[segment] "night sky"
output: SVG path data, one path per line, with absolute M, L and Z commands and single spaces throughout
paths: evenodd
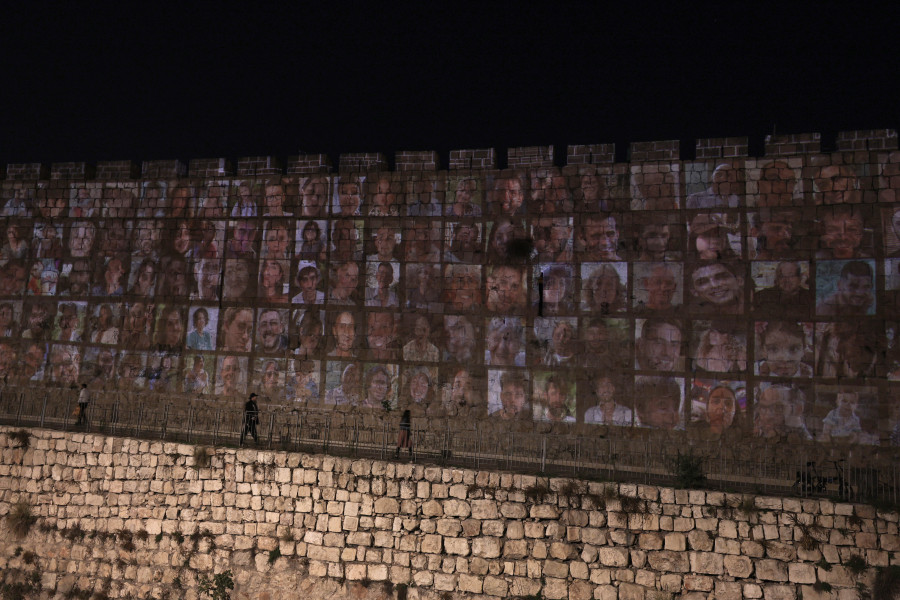
M 761 152 L 766 133 L 823 132 L 825 144 L 839 130 L 900 126 L 900 44 L 895 13 L 817 7 L 821 14 L 786 6 L 766 10 L 753 3 L 711 7 L 672 2 L 666 9 L 645 4 L 630 8 L 599 2 L 509 3 L 505 2 L 396 4 L 389 11 L 379 3 L 249 3 L 239 10 L 226 3 L 148 4 L 144 11 L 114 3 L 24 3 L 4 5 L 0 43 L 3 59 L 0 92 L 0 163 L 228 157 L 328 152 L 336 165 L 339 152 L 437 150 L 445 156 L 450 149 L 558 144 L 616 142 L 622 153 L 629 142 L 737 135 L 751 137 L 751 152 Z

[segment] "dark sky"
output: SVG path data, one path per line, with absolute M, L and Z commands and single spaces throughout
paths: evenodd
M 599 2 L 509 3 L 504 2 L 395 4 L 389 11 L 379 3 L 304 2 L 247 4 L 239 10 L 227 3 L 183 2 L 178 4 L 149 3 L 144 11 L 124 6 L 132 3 L 21 3 L 0 15 L 3 64 L 0 81 L 0 163 L 212 157 L 327 152 L 336 160 L 340 152 L 455 149 L 460 148 L 614 142 L 624 147 L 629 141 L 747 135 L 758 148 L 765 133 L 821 131 L 827 136 L 841 129 L 900 126 L 898 15 L 830 8 L 819 15 L 788 6 L 764 11 L 755 2 L 707 9 L 675 2 L 662 9 L 646 3 L 631 9 Z

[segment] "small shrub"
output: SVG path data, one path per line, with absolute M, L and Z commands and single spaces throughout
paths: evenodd
M 602 495 L 594 493 L 588 493 L 584 495 L 584 499 L 588 500 L 592 506 L 596 510 L 602 510 L 606 508 L 606 503 L 602 496 Z
M 859 575 L 865 571 L 868 567 L 867 563 L 861 556 L 857 555 L 852 555 L 843 565 L 848 568 L 854 575 Z
M 832 564 L 828 562 L 822 557 L 815 565 L 817 567 L 823 570 L 823 571 L 830 572 L 832 568 Z
M 115 534 L 120 543 L 122 549 L 127 552 L 131 552 L 135 550 L 135 545 L 133 541 L 133 536 L 131 532 L 123 529 L 124 530 L 120 530 Z
M 193 466 L 198 469 L 209 467 L 211 462 L 209 450 L 206 446 L 195 446 L 193 453 Z
M 19 501 L 13 507 L 6 517 L 8 525 L 14 536 L 18 539 L 26 537 L 37 520 L 32 514 L 30 505 L 24 501 Z
M 32 551 L 27 551 L 22 554 L 22 560 L 25 564 L 30 565 L 34 563 L 35 559 L 35 555 Z
M 703 471 L 703 457 L 695 454 L 692 448 L 687 453 L 683 453 L 679 450 L 677 454 L 671 461 L 670 467 L 676 479 L 676 483 L 677 487 L 685 489 L 695 489 L 703 486 L 706 481 L 706 477 Z
M 161 542 L 163 538 L 163 534 L 161 533 L 157 533 L 154 539 L 155 539 L 156 544 L 157 543 Z
M 643 512 L 646 507 L 644 501 L 637 497 L 631 496 L 627 496 L 621 495 L 619 499 L 621 506 L 622 512 L 629 513 L 634 513 Z
M 368 577 L 363 577 L 365 578 L 361 579 L 359 583 L 362 588 L 367 589 L 371 586 L 372 582 Z
M 184 542 L 184 536 L 181 532 L 177 531 L 172 534 L 173 539 L 175 539 L 176 543 L 180 545 Z
M 749 518 L 758 514 L 760 510 L 756 503 L 756 496 L 744 496 L 737 509 Z
M 144 529 L 143 529 L 136 531 L 135 536 L 138 540 L 143 542 L 148 540 L 149 536 L 148 532 Z
M 550 492 L 549 488 L 545 485 L 541 483 L 537 483 L 524 489 L 524 493 L 527 499 L 535 503 L 540 503 L 544 501 Z
M 295 541 L 292 529 L 288 528 L 289 529 L 284 530 L 281 536 L 280 535 L 280 540 L 287 543 Z
M 828 593 L 832 591 L 832 587 L 830 583 L 819 581 L 818 580 L 813 584 L 813 588 L 818 592 L 823 593 Z
M 601 496 L 604 502 L 604 503 L 611 500 L 615 500 L 619 498 L 619 494 L 618 487 L 614 484 L 604 486 Z
M 270 564 L 274 563 L 277 559 L 281 557 L 280 547 L 277 547 L 269 552 L 268 562 Z
M 230 590 L 234 589 L 233 574 L 230 569 L 222 573 L 217 574 L 210 580 L 205 575 L 201 575 L 199 579 L 198 590 L 201 595 L 207 594 L 213 600 L 230 600 Z
M 8 433 L 9 439 L 14 443 L 13 447 L 18 448 L 27 449 L 30 447 L 31 433 L 27 430 L 24 429 Z
M 567 499 L 568 503 L 574 505 L 578 498 L 583 492 L 581 486 L 576 482 L 569 480 L 564 483 L 560 488 L 558 494 Z
M 858 529 L 862 527 L 863 521 L 861 517 L 854 513 L 854 514 L 848 517 L 848 523 L 849 525 Z
M 13 557 L 19 557 L 22 553 L 23 552 L 23 548 L 21 546 L 17 546 L 14 551 Z

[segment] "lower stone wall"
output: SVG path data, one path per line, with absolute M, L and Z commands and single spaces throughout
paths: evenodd
M 539 477 L 391 462 L 242 449 L 212 448 L 56 431 L 0 429 L 0 566 L 5 582 L 44 589 L 33 597 L 196 598 L 199 579 L 229 570 L 233 573 L 234 599 L 321 598 L 508 598 L 661 600 L 665 598 L 772 599 L 833 597 L 848 600 L 863 597 L 887 566 L 899 564 L 898 513 L 825 500 L 780 498 Z M 18 538 L 12 528 L 26 520 L 12 515 L 28 506 L 35 519 L 28 533 Z

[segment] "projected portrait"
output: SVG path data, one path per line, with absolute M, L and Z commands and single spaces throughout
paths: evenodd
M 529 400 L 530 388 L 527 371 L 521 370 L 488 370 L 488 413 L 489 417 L 505 420 L 532 420 L 532 408 Z
M 0 202 L 2 202 L 2 209 L 0 209 L 0 217 L 12 218 L 10 217 L 27 218 L 32 216 L 34 207 L 33 190 L 19 189 L 3 189 L 0 193 Z M 43 197 L 42 204 L 46 204 L 47 190 L 40 190 Z
M 870 315 L 875 314 L 874 260 L 853 260 L 851 261 L 825 261 L 816 263 L 816 316 L 853 316 Z
M 812 194 L 815 205 L 854 204 L 860 204 L 863 200 L 863 196 L 858 178 L 853 169 L 847 165 L 824 165 L 817 168 L 812 177 Z
M 781 262 L 753 262 L 751 266 L 754 285 L 753 298 L 753 310 L 760 314 L 776 314 L 797 317 L 808 317 L 814 304 L 814 293 L 808 288 L 809 274 L 809 262 L 783 261 Z
M 484 416 L 486 406 L 485 397 L 485 392 L 487 385 L 485 376 L 481 371 L 471 367 L 459 366 L 449 366 L 442 369 L 440 376 L 442 398 L 441 402 L 444 414 L 448 416 L 469 415 L 476 417 Z
M 171 183 L 168 188 L 169 206 L 164 216 L 170 219 L 186 219 L 194 216 L 196 207 L 196 199 L 194 187 L 177 181 Z
M 0 295 L 5 296 L 21 296 L 24 292 L 26 284 L 26 278 L 27 272 L 26 265 L 23 261 L 15 260 L 9 260 L 4 264 L 0 262 Z
M 683 300 L 682 279 L 682 263 L 634 263 L 633 307 L 636 312 L 664 312 L 671 311 L 682 304 Z
M 812 376 L 812 324 L 789 321 L 770 321 L 766 322 L 757 322 L 755 327 L 756 339 L 756 374 L 764 376 L 781 377 L 800 377 L 807 378 Z
M 485 330 L 485 365 L 496 367 L 505 367 L 509 366 L 526 367 L 525 342 L 525 326 L 524 319 L 517 317 L 495 317 L 486 319 Z
M 691 265 L 688 280 L 690 296 L 689 309 L 699 313 L 707 313 L 738 315 L 744 313 L 744 267 L 743 263 L 725 262 L 714 262 L 712 263 L 698 263 Z
M 695 261 L 700 260 L 733 260 L 741 258 L 741 244 L 739 215 L 735 213 L 700 213 L 693 216 L 689 226 L 688 253 L 688 258 Z
M 291 222 L 285 219 L 273 220 L 264 221 L 263 232 L 263 241 L 261 254 L 261 258 L 265 259 L 286 260 L 291 258 L 291 242 L 293 234 L 291 226 Z
M 325 300 L 325 294 L 322 288 L 323 284 L 321 272 L 319 266 L 314 262 L 301 260 L 297 262 L 295 270 L 296 276 L 294 283 L 298 293 L 291 298 L 291 304 L 322 304 Z
M 533 329 L 536 343 L 535 352 L 532 356 L 532 363 L 550 367 L 575 366 L 577 362 L 578 347 L 577 318 L 539 318 L 534 319 Z
M 120 338 L 120 343 L 126 350 L 139 351 L 148 350 L 151 343 L 150 333 L 153 322 L 154 305 L 139 301 L 126 304 Z
M 490 213 L 496 217 L 516 217 L 525 215 L 525 182 L 524 175 L 520 173 L 514 173 L 507 176 L 495 177 L 491 183 L 489 202 Z
M 402 186 L 402 182 L 393 183 L 390 174 L 382 174 L 374 178 L 372 178 L 367 182 L 368 192 L 368 196 L 371 200 L 368 212 L 368 216 L 373 217 L 381 217 L 398 216 L 400 213 L 400 201 L 402 201 L 402 194 L 398 197 L 398 192 Z
M 226 257 L 232 259 L 243 259 L 253 261 L 258 260 L 258 233 L 256 221 L 249 219 L 228 221 L 228 227 L 226 245 Z
M 721 162 L 714 165 L 704 165 L 700 162 L 689 165 L 686 179 L 688 196 L 685 205 L 687 209 L 734 208 L 741 206 L 741 198 L 744 194 L 743 177 L 743 171 L 741 167 L 725 162 Z M 692 191 L 696 188 L 702 188 L 698 191 Z
M 533 171 L 531 176 L 528 202 L 530 213 L 543 215 L 571 214 L 574 208 L 574 199 L 568 184 L 568 178 L 560 174 L 559 169 L 554 168 L 550 169 L 540 169 Z
M 50 338 L 51 330 L 56 311 L 56 303 L 44 300 L 30 300 L 25 302 L 23 313 L 23 320 L 21 328 L 21 336 L 23 339 L 46 340 Z
M 477 360 L 476 345 L 480 335 L 480 331 L 476 326 L 472 318 L 468 316 L 458 315 L 444 315 L 444 327 L 442 360 L 458 363 L 469 364 Z
M 38 188 L 35 197 L 35 204 L 34 217 L 51 220 L 67 216 L 70 190 L 62 187 Z M 21 212 L 27 210 L 29 196 L 34 190 L 16 189 L 14 193 L 10 210 Z
M 285 368 L 283 359 L 269 358 L 257 358 L 254 362 L 251 385 L 253 390 L 262 397 L 263 401 L 270 403 L 280 403 L 286 398 Z
M 677 213 L 634 213 L 632 227 L 632 247 L 634 251 L 632 258 L 637 261 L 680 261 L 683 256 L 682 250 L 684 242 L 683 231 L 684 227 Z
M 533 248 L 532 243 L 528 241 L 529 237 L 520 219 L 514 219 L 506 217 L 501 217 L 488 224 L 490 228 L 487 241 L 486 262 L 493 265 L 513 263 L 523 263 L 530 255 Z
M 289 217 L 293 217 L 293 211 L 287 204 L 287 198 L 285 186 L 278 182 L 269 182 L 264 184 L 264 203 L 263 216 L 275 218 Z
M 761 208 L 759 212 L 750 214 L 750 236 L 748 244 L 751 259 L 768 261 L 777 260 L 791 260 L 809 255 L 809 240 L 805 225 L 808 221 L 799 209 L 781 209 Z
M 305 309 L 307 310 L 295 310 L 292 315 L 293 329 L 293 335 L 290 346 L 294 355 L 300 358 L 317 358 L 325 346 L 324 339 L 324 316 L 323 311 Z
M 636 369 L 663 371 L 681 371 L 685 364 L 683 359 L 685 340 L 681 320 L 667 318 L 652 318 L 648 319 L 637 319 L 635 333 Z
M 406 215 L 412 217 L 441 217 L 444 191 L 439 188 L 439 183 L 435 177 L 424 173 L 420 179 L 415 179 L 409 183 L 409 192 L 406 198 Z
M 823 443 L 842 444 L 855 444 L 874 445 L 879 443 L 877 389 L 873 387 L 851 386 L 836 386 L 818 385 L 816 389 L 815 418 L 812 419 L 816 440 Z
M 350 217 L 362 215 L 363 196 L 365 177 L 361 177 L 349 175 L 335 178 L 335 191 L 334 193 L 335 201 L 332 207 L 332 215 L 340 217 Z
M 92 343 L 97 344 L 118 345 L 120 337 L 120 328 L 122 320 L 123 304 L 109 304 L 105 303 L 94 306 L 87 325 L 86 338 Z
M 199 306 L 201 307 L 192 307 L 189 312 L 189 321 L 190 325 L 186 340 L 186 348 L 193 350 L 200 350 L 211 351 L 215 349 L 219 309 L 217 308 Z
M 435 367 L 408 365 L 402 371 L 398 404 L 399 409 L 408 409 L 418 415 L 430 415 L 438 413 L 440 409 L 437 385 L 437 371 Z
M 404 322 L 404 329 L 402 353 L 404 361 L 421 362 L 438 362 L 440 358 L 440 353 L 437 346 L 433 342 L 433 332 L 435 328 L 429 315 L 425 313 L 406 315 Z
M 843 378 L 874 377 L 882 374 L 883 357 L 890 362 L 897 354 L 886 347 L 885 330 L 886 323 L 875 323 L 864 321 L 845 322 L 816 323 L 816 332 L 815 375 L 827 378 Z
M 48 351 L 48 345 L 44 342 L 37 340 L 24 340 L 20 346 L 19 357 L 20 361 L 19 370 L 19 381 L 23 383 L 42 381 L 44 377 Z
M 501 265 L 488 268 L 486 288 L 487 292 L 486 304 L 488 311 L 500 313 L 514 313 L 524 311 L 527 303 L 525 273 L 524 267 L 509 265 Z
M 583 215 L 576 234 L 576 256 L 583 262 L 616 261 L 623 261 L 624 247 L 620 245 L 620 226 L 621 216 L 610 214 L 602 213 L 600 214 L 587 214 Z
M 444 263 L 481 263 L 483 255 L 482 223 L 473 221 L 459 221 L 455 222 L 448 222 L 445 229 L 446 236 L 444 258 Z
M 158 260 L 159 256 L 162 233 L 164 221 L 156 219 L 140 219 L 135 221 L 131 234 L 131 243 L 132 261 L 138 263 L 144 260 Z
M 405 219 L 403 223 L 402 237 L 403 241 L 403 257 L 406 262 L 422 262 L 433 263 L 440 262 L 442 254 L 441 247 L 442 242 L 441 225 L 440 220 L 424 219 Z
M 669 430 L 683 429 L 683 419 L 682 414 L 684 380 L 680 378 L 647 376 L 636 376 L 634 381 L 635 425 L 652 429 Z
M 242 300 L 247 297 L 254 296 L 256 292 L 255 279 L 255 263 L 244 259 L 226 259 L 223 274 L 223 297 L 227 300 Z
M 633 423 L 633 412 L 630 406 L 632 401 L 629 392 L 618 377 L 610 374 L 598 374 L 588 380 L 586 387 L 587 392 L 583 401 L 587 405 L 583 419 L 585 424 L 610 425 L 622 427 L 630 427 Z
M 368 311 L 366 315 L 366 348 L 365 357 L 370 360 L 385 361 L 393 361 L 397 359 L 400 353 L 401 346 L 397 336 L 397 318 L 394 313 L 386 312 Z
M 328 229 L 326 221 L 298 221 L 296 240 L 296 256 L 302 260 L 309 261 L 322 261 L 326 260 L 328 247 L 328 241 L 327 237 Z
M 799 440 L 812 440 L 813 436 L 807 424 L 808 413 L 812 408 L 807 400 L 812 397 L 808 388 L 789 384 L 762 382 L 755 388 L 755 402 L 753 408 L 753 431 L 755 436 L 766 438 L 791 438 Z
M 115 366 L 116 352 L 110 348 L 87 347 L 84 351 L 80 373 L 82 382 L 87 384 L 90 389 L 94 390 L 111 389 L 115 387 Z
M 69 235 L 67 247 L 67 251 L 68 258 L 88 258 L 92 256 L 96 234 L 96 228 L 93 222 L 89 221 L 73 221 L 69 227 Z
M 259 284 L 257 290 L 259 299 L 264 302 L 272 303 L 285 304 L 289 303 L 289 294 L 288 296 L 290 263 L 288 260 L 266 259 L 262 259 L 260 265 Z
M 161 257 L 159 265 L 160 271 L 157 278 L 156 297 L 171 299 L 187 299 L 195 285 L 191 268 L 186 258 L 177 254 L 169 254 Z
M 689 425 L 694 432 L 707 434 L 714 437 L 720 436 L 729 431 L 742 431 L 746 411 L 746 385 L 743 381 L 708 379 L 697 379 L 692 382 L 689 411 Z
M 103 198 L 101 202 L 103 218 L 134 218 L 136 212 L 137 196 L 137 192 L 136 188 L 129 184 L 120 184 L 109 184 L 117 187 L 107 187 L 103 189 Z M 81 208 L 82 215 L 88 218 L 92 216 L 89 209 Z M 75 206 L 70 206 L 70 210 L 71 216 L 76 216 L 73 212 Z
M 157 306 L 155 332 L 154 349 L 166 352 L 180 351 L 184 344 L 186 312 L 183 306 L 169 304 Z
M 815 256 L 816 260 L 873 258 L 872 232 L 866 226 L 866 221 L 864 217 L 863 207 L 841 206 L 831 206 L 818 209 L 817 224 L 819 235 L 819 244 Z
M 547 264 L 535 267 L 535 277 L 532 287 L 532 295 L 539 314 L 550 316 L 575 314 L 575 284 L 572 267 L 567 264 Z M 593 300 L 593 293 L 590 298 Z
M 221 397 L 243 398 L 246 395 L 248 366 L 248 358 L 231 355 L 226 355 L 218 357 L 216 372 L 215 395 Z
M 333 271 L 329 278 L 330 284 L 328 303 L 336 305 L 353 305 L 358 303 L 359 299 L 359 268 L 357 263 L 352 261 L 333 263 Z
M 228 214 L 232 218 L 250 218 L 259 216 L 260 212 L 260 202 L 263 198 L 264 191 L 263 184 L 259 182 L 249 181 L 233 181 L 231 187 L 231 194 L 230 203 L 231 209 Z
M 95 283 L 91 291 L 93 296 L 122 296 L 125 292 L 125 288 L 128 278 L 127 274 L 129 269 L 129 259 L 128 255 L 109 256 L 99 267 L 94 278 Z
M 326 390 L 324 404 L 334 406 L 343 405 L 358 406 L 360 402 L 362 371 L 362 365 L 357 362 L 335 361 L 328 361 L 326 365 L 326 380 L 325 384 Z
M 397 279 L 400 269 L 399 262 L 369 262 L 370 274 L 373 280 L 367 284 L 365 295 L 365 303 L 367 307 L 399 307 L 399 300 L 397 292 L 398 284 Z
M 476 217 L 482 217 L 483 197 L 479 179 L 471 177 L 462 177 L 457 179 L 452 177 L 448 183 L 450 191 L 447 196 L 444 211 L 445 216 L 457 218 Z
M 766 160 L 755 162 L 747 161 L 747 195 L 748 205 L 760 207 L 773 207 L 802 206 L 804 202 L 801 185 L 799 185 L 802 162 L 799 157 L 790 159 Z
M 482 305 L 483 300 L 481 278 L 481 265 L 450 264 L 445 266 L 443 284 L 443 298 L 444 306 L 449 310 L 456 312 L 466 312 Z M 429 292 L 431 284 L 429 283 L 423 290 L 421 285 L 415 292 L 414 298 L 432 297 L 434 292 Z M 418 308 L 428 308 L 428 303 L 418 303 Z M 407 287 L 407 297 L 409 301 L 411 292 Z
M 334 220 L 332 224 L 331 237 L 332 245 L 330 257 L 332 261 L 358 261 L 362 260 L 363 254 L 362 241 L 363 221 L 359 221 L 350 219 Z
M 405 307 L 415 309 L 437 310 L 441 299 L 441 287 L 440 266 L 426 263 L 413 263 L 406 265 L 405 294 Z
M 201 194 L 197 201 L 197 205 L 196 216 L 204 219 L 215 219 L 224 218 L 226 215 L 229 185 L 227 181 L 209 181 L 206 186 L 201 188 Z
M 541 217 L 533 220 L 532 237 L 534 244 L 534 261 L 545 263 L 570 263 L 573 259 L 573 243 L 572 238 L 573 230 L 571 217 Z
M 581 268 L 581 279 L 582 283 L 581 308 L 583 312 L 599 315 L 625 311 L 627 294 L 626 289 L 628 264 L 623 262 L 614 263 L 582 263 Z
M 49 383 L 66 388 L 72 388 L 79 382 L 80 366 L 81 359 L 78 347 L 74 346 L 58 344 L 51 345 L 49 364 Z
M 631 201 L 630 206 L 632 211 L 648 210 L 649 211 L 680 209 L 680 163 L 659 163 L 654 164 L 645 174 L 643 165 L 635 164 L 631 165 L 630 172 Z
M 300 215 L 305 218 L 320 219 L 326 217 L 329 198 L 330 182 L 328 176 L 317 175 L 300 179 Z
M 533 372 L 533 389 L 532 400 L 533 420 L 538 421 L 544 421 L 552 423 L 574 423 L 576 419 L 576 387 L 570 378 L 566 378 L 559 373 L 544 371 Z
M 198 300 L 214 302 L 220 300 L 220 289 L 222 273 L 222 260 L 218 258 L 204 258 L 193 261 L 193 277 L 195 285 L 190 295 L 192 300 Z
M 28 279 L 26 286 L 26 294 L 36 296 L 52 296 L 56 295 L 59 276 L 59 271 L 58 269 L 59 261 L 52 259 L 38 259 L 34 260 L 29 260 L 30 269 Z
M 225 309 L 221 319 L 221 325 L 222 329 L 219 335 L 220 349 L 227 352 L 249 352 L 252 336 L 254 318 L 252 309 L 244 307 L 230 307 Z
M 58 260 L 62 258 L 64 253 L 62 243 L 64 235 L 64 229 L 63 225 L 44 222 L 38 222 L 34 224 L 32 241 L 30 247 L 28 241 L 29 227 L 28 223 L 17 222 L 11 222 L 7 225 L 5 241 L 0 249 L 0 260 L 25 259 L 33 251 L 33 257 L 40 259 L 53 259 Z
M 320 362 L 297 357 L 288 360 L 289 370 L 287 377 L 289 384 L 286 391 L 288 402 L 308 404 L 314 404 L 319 402 L 319 392 L 321 388 L 320 371 Z
M 164 181 L 143 181 L 139 187 L 139 198 L 137 208 L 136 216 L 140 218 L 161 218 L 167 216 L 168 202 L 168 182 Z
M 22 305 L 21 301 L 4 301 L 0 303 L 0 337 L 9 338 L 19 338 L 19 324 L 21 317 L 22 309 Z
M 256 352 L 269 354 L 282 353 L 288 349 L 288 337 L 287 333 L 288 311 L 274 308 L 262 308 L 257 310 L 256 344 L 255 346 Z
M 63 342 L 78 342 L 82 341 L 81 333 L 84 327 L 84 319 L 86 308 L 86 302 L 61 302 L 58 306 L 53 326 L 52 339 Z
M 146 367 L 146 354 L 130 351 L 126 351 L 119 354 L 119 361 L 117 367 L 116 389 L 123 392 L 136 391 L 141 391 L 145 389 L 147 384 L 145 369 Z
M 183 390 L 185 394 L 191 395 L 195 394 L 200 395 L 211 393 L 210 382 L 212 378 L 212 369 L 214 357 L 210 355 L 193 354 L 187 356 L 185 360 L 184 376 L 183 381 Z
M 701 376 L 706 373 L 730 373 L 745 372 L 747 364 L 747 337 L 745 327 L 742 323 L 723 320 L 697 321 L 693 322 L 692 361 L 692 371 Z
M 329 312 L 326 329 L 330 334 L 328 356 L 335 358 L 357 358 L 359 347 L 357 342 L 358 332 L 357 318 L 352 311 Z
M 578 362 L 578 366 L 591 369 L 612 370 L 621 370 L 631 367 L 632 328 L 630 320 L 591 317 L 581 319 L 580 338 L 580 358 Z

